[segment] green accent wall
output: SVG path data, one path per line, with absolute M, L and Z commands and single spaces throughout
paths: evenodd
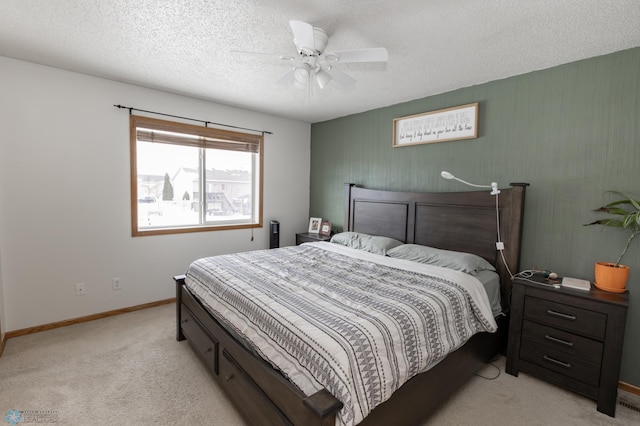
M 471 189 L 461 184 L 440 178 L 442 169 L 470 182 L 486 184 L 495 181 L 503 188 L 513 182 L 528 182 L 522 255 L 520 269 L 538 268 L 551 270 L 563 275 L 593 280 L 593 266 L 595 261 L 615 261 L 629 235 L 619 230 L 580 226 L 601 216 L 591 211 L 614 198 L 605 191 L 613 189 L 640 196 L 640 47 L 615 53 L 453 91 L 315 124 L 311 128 L 311 178 L 310 215 L 329 220 L 340 230 L 343 225 L 343 184 L 349 182 L 376 189 L 416 191 L 465 191 Z M 392 123 L 394 118 L 462 105 L 479 102 L 478 138 L 473 139 L 392 148 Z M 634 241 L 623 262 L 631 267 L 629 285 L 631 302 L 628 314 L 621 380 L 640 387 L 640 340 L 632 337 L 640 335 L 640 241 Z

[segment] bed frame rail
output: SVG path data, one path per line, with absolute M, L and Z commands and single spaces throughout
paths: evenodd
M 249 351 L 241 344 L 208 313 L 185 287 L 185 275 L 174 276 L 176 284 L 176 295 L 177 341 L 187 340 L 192 348 L 221 387 L 234 403 L 240 412 L 251 424 L 270 425 L 302 425 L 335 426 L 335 415 L 344 405 L 325 389 L 307 397 L 269 364 Z

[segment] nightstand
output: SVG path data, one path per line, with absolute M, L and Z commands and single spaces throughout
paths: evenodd
M 589 291 L 558 288 L 515 278 L 513 282 L 506 372 L 515 376 L 521 371 L 588 397 L 597 401 L 597 410 L 613 417 L 615 413 L 619 375 L 629 293 L 612 293 L 599 290 L 592 285 Z M 531 279 L 538 282 L 547 282 L 541 274 Z
M 316 233 L 296 233 L 296 246 L 306 242 L 329 241 L 332 237 L 328 235 L 323 235 Z

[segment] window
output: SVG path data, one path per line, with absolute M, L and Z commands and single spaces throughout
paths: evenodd
M 262 227 L 262 182 L 263 136 L 185 124 L 132 115 L 130 119 L 130 146 L 131 154 L 132 234 L 136 236 Z

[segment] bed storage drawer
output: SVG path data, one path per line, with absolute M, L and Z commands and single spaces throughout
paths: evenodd
M 293 425 L 278 408 L 244 369 L 233 357 L 226 349 L 223 348 L 220 359 L 220 378 L 223 380 L 225 389 L 232 398 L 237 400 L 237 404 L 242 405 L 243 415 L 249 419 L 260 419 L 260 425 Z M 242 404 L 248 400 L 253 402 L 250 404 Z
M 205 365 L 214 375 L 218 375 L 218 341 L 203 330 L 200 324 L 191 311 L 187 308 L 183 307 L 182 312 L 181 325 L 182 331 L 185 336 L 197 355 L 203 360 Z

